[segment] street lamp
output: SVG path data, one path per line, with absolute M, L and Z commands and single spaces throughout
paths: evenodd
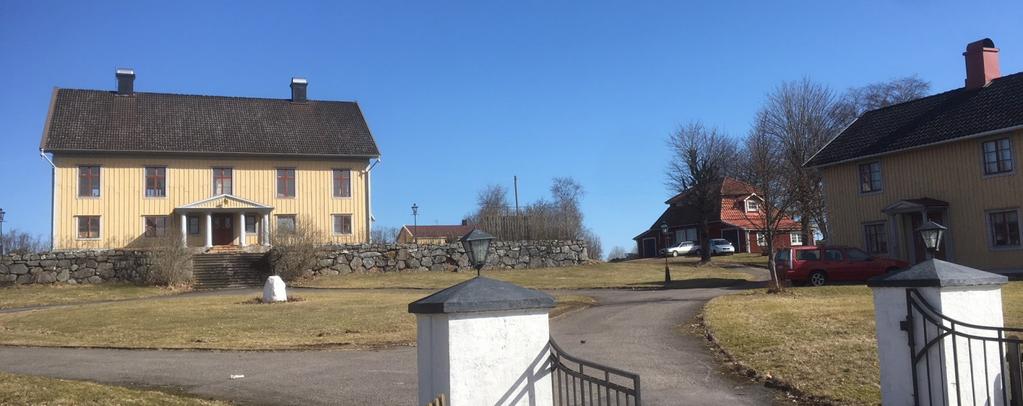
M 6 255 L 6 247 L 4 243 L 3 225 L 5 212 L 1 207 L 0 209 L 0 255 Z
M 664 254 L 665 264 L 664 285 L 667 287 L 671 283 L 671 279 L 670 270 L 668 263 L 668 241 L 669 227 L 666 222 L 662 222 L 660 226 L 661 231 L 664 239 Z
M 944 233 L 947 229 L 947 227 L 932 221 L 928 221 L 915 230 L 920 233 L 920 234 L 927 251 L 929 259 L 934 257 L 934 255 L 940 248 L 941 241 Z
M 417 222 L 418 207 L 414 202 L 411 208 L 414 218 L 414 219 L 413 242 L 417 244 L 418 241 Z
M 468 257 L 469 262 L 477 271 L 477 277 L 480 277 L 480 271 L 486 263 L 487 258 L 491 242 L 495 237 L 478 229 L 474 229 L 460 239 Z

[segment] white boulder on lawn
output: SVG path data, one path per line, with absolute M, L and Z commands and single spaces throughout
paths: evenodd
M 263 295 L 263 303 L 282 302 L 287 302 L 286 286 L 283 280 L 278 275 L 271 275 L 267 280 L 264 286 Z

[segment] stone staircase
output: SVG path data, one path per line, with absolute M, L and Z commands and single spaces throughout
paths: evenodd
M 193 256 L 193 271 L 196 289 L 214 289 L 252 287 L 262 287 L 269 274 L 269 269 L 266 259 L 266 253 L 208 253 Z

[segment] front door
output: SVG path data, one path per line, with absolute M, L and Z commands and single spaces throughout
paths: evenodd
M 213 245 L 231 245 L 234 240 L 233 216 L 229 214 L 217 214 L 212 216 L 212 233 Z
M 741 245 L 739 239 L 739 233 L 737 229 L 731 229 L 727 230 L 721 230 L 721 238 L 722 238 L 728 241 L 735 247 L 737 251 L 740 250 Z

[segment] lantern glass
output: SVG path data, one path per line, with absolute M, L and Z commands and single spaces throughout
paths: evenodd
M 668 223 L 662 223 L 660 227 L 661 230 L 663 234 L 668 234 L 668 232 L 669 226 L 666 224 Z
M 475 229 L 461 238 L 461 242 L 467 254 L 469 262 L 478 270 L 482 268 L 486 263 L 487 258 L 491 241 L 496 238 L 479 230 Z
M 940 249 L 940 245 L 944 232 L 947 228 L 939 224 L 932 221 L 929 221 L 916 230 L 920 233 L 920 234 L 926 248 L 930 251 L 936 251 Z

